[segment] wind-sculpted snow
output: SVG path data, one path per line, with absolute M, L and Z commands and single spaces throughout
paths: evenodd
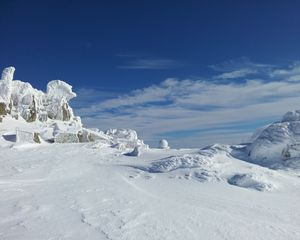
M 228 179 L 228 183 L 239 187 L 248 188 L 260 191 L 270 191 L 276 188 L 276 185 L 266 177 L 261 174 L 260 175 L 255 173 L 248 173 L 244 174 L 236 174 L 232 176 L 232 177 Z
M 300 235 L 299 222 L 300 177 L 287 171 L 272 170 L 236 159 L 225 153 L 216 155 L 216 159 L 211 159 L 208 168 L 205 162 L 203 167 L 179 169 L 164 173 L 152 173 L 128 166 L 147 166 L 156 159 L 176 155 L 180 156 L 198 153 L 199 149 L 152 149 L 135 158 L 123 155 L 116 149 L 103 145 L 100 150 L 87 147 L 96 143 L 35 145 L 30 147 L 0 147 L 0 239 L 11 240 L 51 239 L 94 240 L 102 239 L 125 240 L 191 240 L 205 239 L 220 240 L 228 239 L 232 240 L 249 239 L 261 239 L 268 240 L 281 239 L 298 240 Z M 241 177 L 235 180 L 235 185 L 229 184 L 227 180 L 238 174 L 251 174 L 262 176 L 258 180 L 267 183 L 276 183 L 276 188 L 271 191 L 262 191 L 248 186 L 260 186 L 256 183 L 246 184 L 241 182 L 248 182 L 253 178 Z
M 187 168 L 208 167 L 219 163 L 216 161 L 216 157 L 219 153 L 219 155 L 225 155 L 229 153 L 230 146 L 216 144 L 212 146 L 205 148 L 201 150 L 197 153 L 191 154 L 186 154 L 177 156 L 173 156 L 166 158 L 160 160 L 156 162 L 153 162 L 150 168 L 148 169 L 152 172 L 162 172 L 160 173 L 173 171 L 177 169 Z
M 285 160 L 287 160 L 289 155 L 287 149 L 289 145 L 294 145 L 300 142 L 300 128 L 299 111 L 294 112 L 289 112 L 285 114 L 281 122 L 276 122 L 268 126 L 260 132 L 260 133 L 248 147 L 248 153 L 250 160 L 261 164 L 270 166 L 276 164 L 283 164 Z
M 150 167 L 143 170 L 155 174 L 160 173 L 168 175 L 173 178 L 186 179 L 193 179 L 202 183 L 209 182 L 223 182 L 235 186 L 258 191 L 275 191 L 278 187 L 274 180 L 277 176 L 273 170 L 268 169 L 258 166 L 254 168 L 250 166 L 251 164 L 237 158 L 239 156 L 243 156 L 244 152 L 244 146 L 240 145 L 235 146 L 215 144 L 215 145 L 209 146 L 195 153 L 190 153 L 167 157 L 157 161 L 152 162 Z M 240 165 L 248 164 L 250 165 L 242 168 L 238 165 Z
M 153 163 L 152 164 L 150 168 L 150 172 L 159 173 L 174 171 L 174 170 L 182 168 L 193 168 L 207 166 L 211 166 L 212 162 L 211 156 L 203 154 L 183 154 L 185 155 L 177 156 L 172 156 L 158 161 Z
M 285 114 L 282 118 L 282 121 L 280 122 L 287 122 L 296 121 L 300 121 L 300 110 L 296 110 L 294 111 L 290 111 Z

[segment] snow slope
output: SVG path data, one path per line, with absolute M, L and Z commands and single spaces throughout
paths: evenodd
M 0 148 L 0 239 L 207 239 L 300 239 L 300 183 L 299 172 L 283 170 L 273 170 L 239 160 L 217 146 L 204 150 L 209 157 L 207 161 L 201 161 L 202 152 L 198 149 L 188 150 L 179 150 L 151 149 L 146 151 L 139 157 L 124 156 L 124 151 L 109 147 L 94 148 L 92 143 L 80 143 L 78 144 L 59 144 L 25 145 Z M 170 165 L 176 167 L 154 168 L 163 162 L 165 167 Z M 169 165 L 164 162 L 169 161 Z

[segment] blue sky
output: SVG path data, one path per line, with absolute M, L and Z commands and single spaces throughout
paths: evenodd
M 111 127 L 130 127 L 136 129 L 145 140 L 153 145 L 162 137 L 167 137 L 174 146 L 201 146 L 215 142 L 231 142 L 246 141 L 250 133 L 255 129 L 277 119 L 286 111 L 298 108 L 300 84 L 300 30 L 300 1 L 294 1 L 115 1 L 45 1 L 35 1 L 1 0 L 0 5 L 1 49 L 0 68 L 12 65 L 17 69 L 15 78 L 30 82 L 35 87 L 44 90 L 48 81 L 54 79 L 62 79 L 72 85 L 79 96 L 71 104 L 87 126 L 103 129 Z

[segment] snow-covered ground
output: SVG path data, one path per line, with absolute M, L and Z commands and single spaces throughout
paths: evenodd
M 239 160 L 226 153 L 225 147 L 217 146 L 201 151 L 197 150 L 151 149 L 146 151 L 139 157 L 126 156 L 118 149 L 107 147 L 95 147 L 94 143 L 75 143 L 73 144 L 33 144 L 17 145 L 12 147 L 6 146 L 0 148 L 0 239 L 173 239 L 300 239 L 300 178 L 297 172 L 289 170 L 273 170 Z M 201 160 L 202 154 L 209 156 Z
M 68 100 L 76 96 L 69 84 L 59 80 L 49 82 L 46 93 L 34 89 L 29 83 L 13 80 L 14 67 L 4 69 L 0 83 L 0 239 L 7 240 L 101 239 L 122 240 L 158 240 L 241 239 L 272 239 L 296 240 L 300 238 L 300 110 L 289 112 L 278 122 L 273 123 L 258 131 L 247 144 L 233 146 L 217 144 L 201 149 L 170 149 L 167 140 L 163 139 L 158 145 L 160 149 L 150 149 L 137 135 L 133 129 L 110 129 L 105 132 L 95 129 L 83 128 L 79 117 L 74 116 Z

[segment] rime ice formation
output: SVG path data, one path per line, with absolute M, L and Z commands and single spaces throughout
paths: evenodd
M 0 115 L 5 115 L 11 111 L 11 99 L 10 99 L 12 91 L 12 84 L 13 74 L 15 70 L 16 69 L 12 67 L 8 67 L 3 70 L 2 76 L 0 82 Z
M 15 69 L 14 67 L 8 67 L 3 70 L 1 79 L 5 81 L 12 81 L 13 79 L 13 77 Z
M 163 139 L 161 140 L 160 140 L 159 144 L 159 148 L 164 149 L 169 149 L 169 145 L 167 140 Z
M 34 122 L 38 120 L 44 123 L 49 118 L 54 120 L 71 121 L 79 121 L 74 116 L 72 109 L 69 106 L 68 101 L 77 95 L 72 90 L 71 86 L 63 81 L 57 80 L 49 82 L 47 88 L 47 92 L 45 93 L 34 88 L 28 83 L 16 80 L 13 80 L 13 74 L 16 68 L 10 67 L 3 69 L 2 78 L 0 81 L 0 115 L 10 114 L 17 118 L 20 116 L 28 122 Z
M 12 91 L 12 84 L 13 76 L 15 69 L 14 67 L 8 67 L 3 70 L 0 85 L 0 102 L 8 104 L 10 100 L 10 96 Z
M 148 148 L 148 146 L 144 144 L 144 143 L 142 140 L 138 139 L 136 131 L 135 131 L 131 129 L 109 129 L 104 133 L 108 136 L 111 137 L 111 140 L 115 146 L 115 147 L 120 149 L 133 148 L 137 146 L 143 146 L 144 148 Z
M 48 142 L 65 143 L 92 142 L 96 141 L 100 144 L 115 146 L 121 149 L 134 148 L 138 146 L 146 147 L 142 140 L 139 140 L 135 131 L 130 129 L 110 129 L 105 133 L 101 131 L 83 128 L 79 117 L 74 116 L 73 110 L 69 105 L 69 101 L 77 95 L 72 90 L 72 86 L 60 80 L 53 80 L 48 83 L 46 93 L 34 88 L 28 83 L 13 79 L 15 67 L 8 67 L 3 70 L 2 76 L 0 82 L 0 122 L 15 132 L 16 143 L 40 143 L 40 138 Z

